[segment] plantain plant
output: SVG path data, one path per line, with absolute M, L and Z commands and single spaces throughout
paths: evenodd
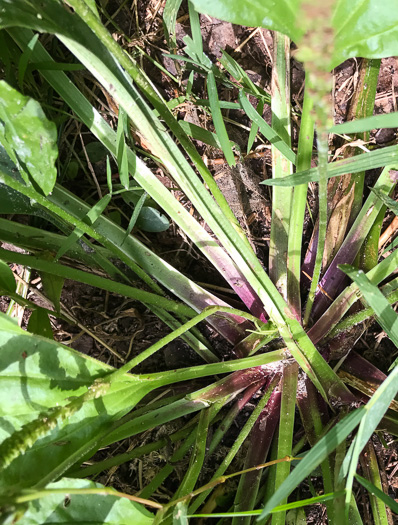
M 387 209 L 394 213 L 398 145 L 359 152 L 329 163 L 328 148 L 330 134 L 353 135 L 356 144 L 375 128 L 398 127 L 397 113 L 373 116 L 380 58 L 398 54 L 396 34 L 397 0 L 378 2 L 289 1 L 252 3 L 247 0 L 188 1 L 192 37 L 186 37 L 184 55 L 169 54 L 206 79 L 207 101 L 196 98 L 190 75 L 185 96 L 166 102 L 136 61 L 112 37 L 101 21 L 102 7 L 91 0 L 0 0 L 1 57 L 4 79 L 0 81 L 0 213 L 31 215 L 53 226 L 43 229 L 0 218 L 0 240 L 25 249 L 25 254 L 0 248 L 0 290 L 13 302 L 33 311 L 26 332 L 2 313 L 0 339 L 1 350 L 0 503 L 4 523 L 187 523 L 190 517 L 223 517 L 234 523 L 303 521 L 303 507 L 325 503 L 329 523 L 362 523 L 353 491 L 354 479 L 369 492 L 375 523 L 388 523 L 398 504 L 383 491 L 370 439 L 377 429 L 398 435 L 397 402 L 398 368 L 392 365 L 388 376 L 355 352 L 353 347 L 372 319 L 376 319 L 391 341 L 398 347 L 398 320 L 392 306 L 397 300 L 397 250 L 382 256 L 378 249 L 380 228 Z M 69 319 L 60 302 L 64 279 L 72 279 L 140 302 L 171 329 L 170 333 L 130 360 L 112 349 L 121 364 L 116 369 L 52 340 L 48 315 Z M 252 123 L 247 154 L 259 133 L 272 144 L 272 178 L 261 182 L 273 188 L 268 273 L 257 258 L 247 236 L 192 141 L 193 137 L 220 149 L 230 167 L 236 163 L 236 146 L 230 141 L 222 108 L 240 108 Z M 203 51 L 199 12 L 242 25 L 274 30 L 273 82 L 270 94 L 253 83 L 235 59 L 224 51 L 218 67 Z M 66 113 L 85 125 L 107 152 L 107 177 L 98 202 L 89 204 L 63 187 L 66 167 L 56 163 L 62 118 L 51 120 Z M 134 231 L 160 232 L 168 228 L 172 220 L 239 297 L 239 310 L 182 274 L 139 240 Z M 172 444 L 174 454 L 138 494 L 123 493 L 95 482 L 97 474 Z M 335 126 L 331 118 L 331 69 L 349 57 L 363 57 L 351 121 Z M 134 368 L 179 337 L 204 361 L 200 366 L 138 374 Z M 291 41 L 299 47 L 294 56 L 305 64 L 306 82 L 297 148 L 292 146 L 289 71 Z M 173 421 L 181 423 L 173 434 L 104 460 L 91 461 L 97 450 Z M 47 308 L 28 300 L 18 287 L 9 262 L 39 272 L 45 287 Z M 116 105 L 118 123 L 115 131 L 86 95 L 88 88 L 76 73 L 87 70 Z M 218 467 L 204 478 L 202 472 L 236 418 L 253 398 L 257 404 Z M 171 109 L 182 102 L 201 104 L 212 116 L 215 133 L 177 120 Z M 303 252 L 302 237 L 309 182 L 318 183 L 318 216 L 307 253 Z M 192 216 L 148 166 L 148 156 L 157 163 L 192 204 L 208 229 Z M 190 458 L 179 484 L 166 503 L 158 501 L 157 492 L 184 457 Z M 109 207 L 120 194 L 133 209 L 125 230 L 110 218 Z M 175 21 L 181 1 L 167 0 L 163 19 L 171 50 L 175 49 Z M 321 472 L 324 490 L 304 500 L 300 496 L 301 482 Z M 197 327 L 206 323 L 231 350 L 223 357 Z M 74 62 L 58 62 L 52 57 L 53 48 L 42 35 L 53 35 Z M 220 484 L 239 475 L 236 493 L 227 492 L 221 507 L 217 508 Z M 382 168 L 369 196 L 364 198 L 365 170 Z M 219 98 L 218 86 L 239 88 L 236 101 L 227 103 Z M 43 91 L 59 98 L 63 109 L 39 105 Z M 234 472 L 230 464 L 245 450 L 243 469 Z M 118 168 L 120 184 L 114 185 L 109 156 Z M 130 128 L 145 147 L 146 152 L 133 147 Z M 271 125 L 262 118 L 265 104 L 272 106 Z M 357 474 L 358 463 L 365 465 L 367 453 L 372 461 Z M 193 379 L 208 378 L 199 390 Z M 180 388 L 171 396 L 169 387 L 181 383 Z M 295 439 L 298 426 L 303 430 L 301 440 Z

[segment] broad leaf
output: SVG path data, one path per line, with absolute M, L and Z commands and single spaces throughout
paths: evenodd
M 39 103 L 31 98 L 24 96 L 10 86 L 4 81 L 0 81 L 0 142 L 4 147 L 11 158 L 20 169 L 21 173 L 25 173 L 25 182 L 29 181 L 28 174 L 31 179 L 46 195 L 51 192 L 56 180 L 56 174 L 55 161 L 58 154 L 56 142 L 57 136 L 55 124 L 47 119 Z
M 371 58 L 381 58 L 398 54 L 398 0 L 387 0 L 382 3 L 378 0 L 341 0 L 335 3 L 331 20 L 325 20 L 325 30 L 331 22 L 334 33 L 333 55 L 330 62 L 330 70 L 348 58 L 357 56 Z M 310 4 L 299 0 L 265 0 L 254 2 L 250 0 L 191 0 L 198 11 L 226 21 L 251 27 L 258 26 L 278 31 L 290 37 L 295 43 L 299 45 L 305 30 L 311 23 L 301 12 L 299 5 Z M 317 13 L 317 2 L 313 1 L 313 13 Z M 330 57 L 325 57 L 326 62 Z
M 18 521 L 18 525 L 40 525 L 46 523 L 54 523 L 67 525 L 71 524 L 110 525 L 150 525 L 153 521 L 154 516 L 141 505 L 125 498 L 102 494 L 78 494 L 68 493 L 68 489 L 101 489 L 103 485 L 86 480 L 64 478 L 47 486 L 46 490 L 63 491 L 50 493 L 41 499 L 30 502 L 27 510 L 23 517 Z
M 30 334 L 19 328 L 2 313 L 0 319 L 0 379 L 2 386 L 0 393 L 0 446 L 3 450 L 1 461 L 6 460 L 5 455 L 15 443 L 12 439 L 6 440 L 16 432 L 20 431 L 22 426 L 40 417 L 45 422 L 45 417 L 52 407 L 64 406 L 74 397 L 84 394 L 95 379 L 103 377 L 113 371 L 111 367 L 63 346 L 59 343 Z M 19 456 L 6 468 L 0 472 L 0 491 L 6 491 L 41 484 L 45 485 L 60 475 L 87 451 L 87 447 L 117 419 L 128 411 L 148 390 L 147 385 L 141 385 L 138 379 L 126 375 L 121 379 L 112 383 L 104 395 L 85 404 L 69 418 L 59 421 L 57 426 L 36 441 L 34 435 L 16 434 L 19 439 L 16 445 L 19 450 L 27 449 L 25 454 Z

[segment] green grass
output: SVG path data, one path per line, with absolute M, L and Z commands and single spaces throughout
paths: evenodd
M 397 127 L 397 114 L 373 116 L 380 57 L 398 55 L 397 43 L 387 31 L 398 2 L 390 0 L 381 8 L 372 1 L 356 10 L 347 2 L 325 3 L 326 18 L 315 18 L 308 2 L 300 9 L 282 2 L 271 9 L 267 3 L 248 8 L 249 0 L 188 1 L 191 36 L 184 37 L 184 49 L 177 49 L 175 26 L 181 1 L 168 0 L 163 15 L 169 59 L 175 59 L 177 74 L 166 76 L 176 96 L 165 101 L 141 65 L 143 55 L 164 74 L 164 67 L 140 47 L 133 57 L 111 36 L 103 22 L 107 20 L 121 33 L 104 3 L 82 0 L 0 0 L 0 64 L 4 79 L 0 83 L 0 240 L 25 249 L 26 254 L 0 248 L 0 291 L 9 301 L 6 314 L 0 314 L 0 407 L 3 424 L 0 431 L 0 508 L 8 521 L 23 523 L 54 521 L 80 523 L 187 524 L 192 517 L 226 517 L 232 525 L 258 523 L 284 524 L 294 514 L 305 521 L 306 509 L 325 504 L 329 524 L 361 523 L 362 494 L 357 498 L 356 481 L 367 490 L 374 523 L 388 523 L 388 508 L 397 509 L 380 480 L 370 438 L 382 429 L 398 436 L 398 418 L 394 402 L 398 389 L 395 355 L 388 355 L 389 371 L 353 358 L 355 342 L 374 318 L 391 343 L 398 347 L 396 250 L 384 258 L 377 249 L 382 219 L 398 212 L 394 197 L 397 144 L 329 161 L 328 149 L 331 132 L 363 137 L 375 127 Z M 89 285 L 135 305 L 141 313 L 165 325 L 156 341 L 137 352 L 134 336 L 130 343 L 133 358 L 108 345 L 114 367 L 54 341 L 50 318 L 73 322 L 73 315 L 63 307 L 62 292 L 66 279 Z M 215 149 L 228 167 L 244 161 L 260 140 L 272 148 L 272 178 L 262 181 L 272 192 L 268 272 L 255 253 L 252 244 L 196 146 L 199 141 Z M 253 27 L 266 22 L 274 32 L 273 79 L 271 94 L 253 82 L 234 55 L 224 50 L 218 63 L 204 53 L 199 12 Z M 174 226 L 233 294 L 236 308 L 163 258 L 152 239 Z M 335 126 L 330 118 L 330 69 L 352 55 L 353 49 L 368 59 L 360 62 L 360 79 L 351 110 L 357 119 Z M 135 494 L 96 483 L 97 476 L 134 460 L 140 462 L 143 483 Z M 290 39 L 296 43 L 306 76 L 302 114 L 291 114 L 289 85 Z M 179 337 L 196 353 L 201 365 L 157 370 L 154 362 Z M 340 206 L 345 230 L 338 236 L 328 221 L 333 199 L 330 189 L 336 179 L 356 194 Z M 303 234 L 309 183 L 318 183 L 318 205 L 311 210 L 316 221 L 306 232 L 313 237 L 312 250 L 306 253 Z M 231 137 L 227 110 L 237 108 L 250 124 L 243 149 Z M 179 104 L 200 109 L 206 118 L 206 127 L 176 119 Z M 28 281 L 37 271 L 44 289 L 28 297 L 29 282 L 16 281 L 14 265 L 23 267 Z M 373 18 L 377 6 L 377 33 L 364 43 L 362 23 Z M 380 175 L 365 199 L 364 171 L 381 168 Z M 24 331 L 12 318 L 19 305 L 32 314 Z M 102 105 L 99 88 L 117 103 L 112 114 Z M 80 152 L 79 131 L 88 132 L 91 142 Z M 235 426 L 238 434 L 228 451 L 223 443 Z M 342 347 L 345 355 L 329 360 L 329 348 Z M 170 190 L 157 176 L 157 168 L 173 182 Z M 297 144 L 291 139 L 292 122 L 299 122 Z M 151 459 L 157 455 L 164 461 L 151 472 Z M 262 117 L 266 104 L 272 109 L 271 123 Z M 363 397 L 348 385 L 362 382 Z M 335 254 L 329 262 L 323 247 Z M 134 449 L 117 448 L 134 441 Z M 304 279 L 303 263 L 311 281 Z

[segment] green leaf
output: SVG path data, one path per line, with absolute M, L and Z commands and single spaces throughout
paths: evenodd
M 398 514 L 398 502 L 397 502 L 386 494 L 372 483 L 368 480 L 357 474 L 356 473 L 355 477 L 359 483 L 367 489 L 369 493 L 374 494 L 378 498 L 383 501 L 384 504 L 391 508 L 394 513 Z
M 348 58 L 358 56 L 368 58 L 379 58 L 398 55 L 398 0 L 387 0 L 381 4 L 379 0 L 342 0 L 336 3 L 332 13 L 331 20 L 325 20 L 325 30 L 331 21 L 334 32 L 333 57 L 325 57 L 325 62 L 329 61 L 330 70 Z M 282 0 L 278 2 L 264 0 L 254 3 L 250 0 L 191 0 L 198 11 L 232 23 L 252 27 L 258 26 L 280 32 L 290 37 L 298 45 L 304 33 L 310 22 L 300 10 L 300 5 L 309 5 L 299 0 Z M 318 4 L 314 1 L 314 13 Z
M 222 149 L 222 147 L 217 134 L 209 131 L 201 127 L 189 122 L 181 120 L 179 123 L 181 127 L 187 134 L 193 138 L 211 146 L 218 149 Z M 239 150 L 239 146 L 234 142 L 230 140 L 231 146 L 232 146 Z
M 3 261 L 0 261 L 0 289 L 1 293 L 7 292 L 16 293 L 16 283 L 14 275 L 8 264 Z
M 91 142 L 85 146 L 86 152 L 91 162 L 94 163 L 98 162 L 106 158 L 107 152 L 107 150 L 103 144 L 97 141 L 92 141 L 94 142 Z M 82 151 L 82 158 L 86 159 L 85 158 L 84 153 Z
M 330 133 L 344 134 L 359 133 L 381 128 L 398 128 L 398 112 L 394 112 L 392 113 L 377 115 L 335 125 L 329 129 Z
M 182 2 L 182 0 L 167 0 L 164 10 L 163 15 L 163 19 L 164 25 L 168 39 L 173 38 L 171 39 L 175 40 L 175 30 L 177 15 L 179 9 Z
M 52 302 L 55 308 L 56 312 L 60 313 L 60 300 L 63 287 L 64 283 L 64 279 L 58 276 L 44 272 L 39 272 L 43 283 L 44 290 L 47 296 Z M 49 261 L 54 260 L 51 254 L 47 252 L 42 254 L 42 258 Z M 62 246 L 63 248 L 68 242 L 68 238 Z M 71 246 L 67 246 L 67 247 L 64 253 L 69 250 Z
M 85 404 L 68 418 L 59 420 L 56 427 L 46 432 L 36 426 L 28 433 L 21 431 L 24 425 L 37 421 L 46 424 L 45 414 L 49 414 L 56 407 L 62 407 L 71 402 L 71 397 L 84 395 L 94 381 L 109 374 L 113 368 L 48 339 L 30 334 L 18 328 L 5 314 L 0 314 L 0 379 L 2 386 L 0 393 L 0 445 L 2 452 L 1 460 L 6 463 L 7 455 L 14 458 L 17 451 L 26 453 L 15 458 L 9 466 L 0 472 L 0 491 L 10 491 L 39 484 L 43 486 L 57 478 L 80 458 L 112 424 L 117 419 L 126 413 L 148 390 L 148 385 L 141 385 L 139 380 L 126 375 L 112 383 L 104 395 Z
M 362 270 L 357 270 L 349 265 L 343 264 L 338 267 L 347 274 L 358 286 L 365 300 L 375 313 L 378 321 L 381 326 L 398 349 L 398 316 L 386 298 L 376 285 L 371 282 Z
M 53 333 L 51 325 L 48 314 L 43 308 L 38 308 L 33 310 L 29 319 L 27 330 L 31 333 L 45 337 L 53 340 Z
M 300 462 L 290 475 L 275 492 L 271 498 L 267 501 L 259 519 L 265 519 L 276 505 L 283 499 L 287 497 L 308 475 L 330 455 L 341 442 L 345 440 L 352 430 L 357 426 L 364 414 L 364 409 L 360 408 L 347 416 L 328 432 L 311 450 Z
M 208 93 L 214 126 L 220 142 L 226 160 L 230 166 L 235 166 L 235 160 L 222 115 L 220 107 L 214 73 L 210 71 L 207 77 L 207 85 Z
M 29 174 L 31 178 L 47 196 L 52 190 L 55 183 L 57 174 L 55 164 L 58 153 L 56 143 L 57 139 L 56 126 L 47 119 L 39 103 L 31 98 L 24 96 L 10 86 L 4 81 L 0 81 L 0 142 L 4 147 L 11 158 L 21 171 Z
M 153 521 L 154 516 L 141 505 L 127 499 L 105 494 L 68 494 L 68 489 L 88 489 L 103 488 L 101 484 L 88 480 L 62 478 L 59 482 L 49 484 L 45 489 L 49 491 L 43 498 L 30 502 L 27 510 L 23 517 L 18 521 L 19 525 L 40 525 L 46 523 L 54 523 L 68 525 L 72 524 L 109 525 L 150 525 Z M 51 493 L 51 489 L 58 491 Z
M 94 224 L 104 211 L 108 205 L 111 199 L 111 195 L 107 194 L 100 199 L 87 213 L 82 219 L 86 224 L 90 225 Z M 60 248 L 56 254 L 55 261 L 59 259 L 83 236 L 84 232 L 78 228 L 75 228 L 71 234 L 68 237 L 65 242 Z
M 117 130 L 117 161 L 119 172 L 120 180 L 125 189 L 129 189 L 129 171 L 127 153 L 125 139 L 125 133 L 127 126 L 127 115 L 121 107 L 119 107 L 119 114 Z
M 28 64 L 32 53 L 39 37 L 37 32 L 32 38 L 28 45 L 26 49 L 22 54 L 19 61 L 18 74 L 18 83 L 21 90 L 23 91 L 23 82 Z
M 147 232 L 153 232 L 155 233 L 165 231 L 170 227 L 170 222 L 166 215 L 154 207 L 148 205 L 144 205 L 139 214 L 135 225 L 140 229 Z M 140 187 L 136 187 L 136 191 L 128 191 L 121 193 L 121 195 L 124 201 L 135 209 L 139 202 L 143 194 L 145 194 Z M 145 199 L 145 203 L 156 205 L 156 203 L 147 195 Z
M 398 215 L 398 202 L 379 190 L 374 188 L 370 188 L 373 193 L 393 212 L 397 217 Z
M 296 18 L 299 4 L 299 0 L 281 0 L 277 2 L 264 0 L 260 2 L 253 2 L 249 0 L 191 0 L 195 7 L 200 12 L 205 13 L 216 18 L 237 24 L 252 27 L 258 26 L 281 32 L 289 36 L 293 41 L 300 41 L 301 33 L 296 24 Z
M 382 167 L 389 166 L 393 169 L 398 166 L 398 147 L 395 145 L 379 149 L 342 160 L 327 164 L 327 174 L 328 178 L 339 176 L 349 173 L 358 173 L 363 171 Z M 283 178 L 277 179 L 271 179 L 263 181 L 259 184 L 274 186 L 296 186 L 301 184 L 305 184 L 309 182 L 319 182 L 319 177 L 318 168 L 312 168 Z
M 134 209 L 134 211 L 130 219 L 129 224 L 126 231 L 125 237 L 126 237 L 130 234 L 134 227 L 140 214 L 147 196 L 146 192 L 143 192 L 138 201 Z
M 262 118 L 246 97 L 246 95 L 243 91 L 239 91 L 239 101 L 242 108 L 253 123 L 257 124 L 261 132 L 267 139 L 272 144 L 291 162 L 295 165 L 296 161 L 296 156 L 291 149 L 271 126 Z M 290 176 L 285 176 L 282 180 L 290 179 Z M 285 185 L 284 183 L 279 185 Z

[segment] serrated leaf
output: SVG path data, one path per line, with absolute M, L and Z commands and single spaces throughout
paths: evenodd
M 29 174 L 29 178 L 40 187 L 45 195 L 51 192 L 55 184 L 57 172 L 55 166 L 55 162 L 58 155 L 57 144 L 57 134 L 55 124 L 47 119 L 39 103 L 30 97 L 26 97 L 10 86 L 4 81 L 0 81 L 0 141 L 10 157 L 23 173 Z
M 122 498 L 110 495 L 96 494 L 68 494 L 67 489 L 88 489 L 103 488 L 101 484 L 88 480 L 62 478 L 59 482 L 49 484 L 46 488 L 60 491 L 65 488 L 65 492 L 48 494 L 43 498 L 30 502 L 27 510 L 23 517 L 18 521 L 19 525 L 40 525 L 48 522 L 67 525 L 73 524 L 108 525 L 150 525 L 155 517 L 141 505 L 135 502 Z
M 8 264 L 0 260 L 0 293 L 8 292 L 15 293 L 16 289 L 16 283 L 14 275 Z
M 38 309 L 33 310 L 29 319 L 27 330 L 31 333 L 45 337 L 53 340 L 53 333 L 50 321 L 47 312 L 41 308 L 36 308 Z

